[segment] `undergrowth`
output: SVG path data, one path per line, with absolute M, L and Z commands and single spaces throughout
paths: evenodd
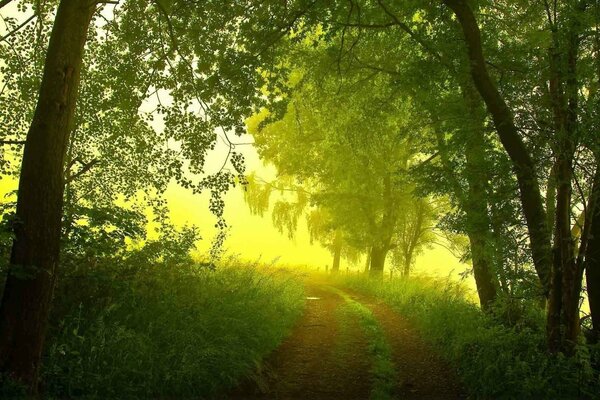
M 465 387 L 474 398 L 490 399 L 597 399 L 600 388 L 598 372 L 591 367 L 597 362 L 599 349 L 580 345 L 576 357 L 552 356 L 546 351 L 543 318 L 533 308 L 516 324 L 508 326 L 482 313 L 476 305 L 468 301 L 461 286 L 448 281 L 416 278 L 387 281 L 368 279 L 360 277 L 346 277 L 343 283 L 353 289 L 382 299 L 398 312 L 412 320 L 424 338 L 435 346 L 437 350 L 456 366 Z
M 190 264 L 165 266 L 159 263 L 133 269 L 104 267 L 81 271 L 64 277 L 57 293 L 52 325 L 43 363 L 43 392 L 50 398 L 202 398 L 213 396 L 252 373 L 263 357 L 278 345 L 301 312 L 303 305 L 303 289 L 300 282 L 285 272 L 233 262 L 214 271 L 202 266 Z

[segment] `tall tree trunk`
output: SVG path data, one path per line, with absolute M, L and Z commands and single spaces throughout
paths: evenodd
M 493 269 L 492 249 L 490 243 L 492 238 L 491 229 L 491 220 L 488 208 L 487 178 L 485 155 L 485 142 L 482 110 L 480 98 L 472 84 L 465 84 L 462 89 L 465 102 L 469 112 L 469 136 L 466 140 L 465 157 L 466 157 L 465 174 L 468 185 L 468 192 L 465 207 L 467 215 L 467 228 L 470 244 L 474 276 L 482 309 L 487 310 L 497 297 L 497 289 L 499 285 L 498 278 Z
M 592 330 L 590 340 L 593 343 L 597 343 L 600 339 L 600 139 L 596 136 L 594 152 L 595 156 L 596 169 L 592 189 L 592 199 L 596 201 L 593 210 L 588 210 L 591 214 L 590 219 L 591 226 L 587 251 L 585 258 L 585 266 L 587 290 L 587 294 L 592 322 Z M 594 50 L 598 55 L 600 52 L 600 31 L 598 28 L 600 25 L 600 5 L 596 2 L 594 6 L 595 23 L 596 27 L 594 38 Z M 597 87 L 589 94 L 596 107 L 600 107 L 600 88 Z M 600 57 L 596 57 L 596 77 L 600 82 Z
M 371 260 L 371 257 L 372 247 L 368 247 L 367 250 L 365 263 L 365 267 L 364 271 L 365 273 L 369 272 Z
M 410 276 L 410 272 L 412 263 L 412 255 L 410 255 L 405 258 L 402 272 L 402 276 L 403 278 L 407 278 Z
M 20 176 L 17 206 L 17 220 L 14 227 L 15 235 L 11 257 L 11 264 L 0 307 L 0 371 L 14 379 L 28 385 L 32 391 L 36 390 L 40 360 L 44 343 L 47 321 L 56 280 L 59 254 L 64 183 L 64 161 L 70 133 L 73 124 L 83 52 L 89 26 L 96 6 L 95 2 L 84 0 L 62 0 L 58 8 L 47 53 L 39 96 L 32 123 L 27 136 Z
M 555 226 L 556 208 L 557 182 L 557 166 L 555 162 L 550 171 L 547 183 L 546 198 L 547 225 L 550 229 Z
M 470 244 L 473 270 L 477 291 L 481 306 L 484 311 L 488 310 L 490 305 L 497 299 L 497 278 L 492 274 L 487 253 L 488 250 L 485 245 L 485 239 L 472 232 L 469 232 L 468 236 Z
M 514 122 L 513 115 L 493 82 L 487 70 L 483 53 L 480 30 L 472 10 L 465 0 L 442 0 L 455 14 L 461 26 L 466 42 L 472 79 L 477 89 L 484 101 L 492 117 L 499 137 L 513 164 L 519 187 L 521 203 L 527 224 L 533 261 L 545 295 L 549 293 L 552 264 L 551 238 L 550 231 L 546 224 L 546 215 L 544 208 L 538 180 L 533 161 L 524 143 Z
M 369 273 L 371 277 L 383 277 L 383 273 L 385 264 L 385 260 L 388 252 L 388 246 L 373 246 L 371 250 L 371 254 L 370 259 L 371 261 L 370 266 Z
M 490 270 L 491 265 L 488 241 L 491 237 L 491 233 L 485 231 L 486 221 L 490 219 L 487 210 L 487 199 L 484 194 L 480 193 L 481 185 L 470 184 L 468 193 L 464 191 L 460 184 L 453 176 L 453 171 L 446 152 L 446 146 L 440 133 L 436 132 L 441 159 L 449 175 L 454 193 L 458 199 L 461 207 L 465 213 L 468 222 L 466 228 L 469 239 L 473 238 L 470 242 L 470 247 L 474 273 L 479 299 L 483 309 L 487 309 L 487 305 L 496 298 L 495 281 L 494 276 Z M 477 148 L 477 145 L 483 145 L 481 141 L 468 138 L 469 151 L 484 152 L 484 148 Z M 484 167 L 472 165 L 474 161 L 473 157 L 468 157 L 466 161 L 471 174 L 469 181 L 476 179 L 482 179 L 474 176 L 472 171 Z M 469 132 L 473 135 L 482 135 L 484 132 Z
M 391 174 L 387 173 L 383 179 L 383 191 L 382 195 L 384 207 L 382 219 L 379 228 L 378 236 L 372 246 L 370 261 L 370 276 L 375 277 L 382 277 L 387 254 L 390 248 L 391 241 L 397 221 L 397 216 L 396 203 L 392 195 L 392 183 Z
M 585 263 L 587 290 L 588 299 L 592 321 L 592 329 L 591 342 L 596 343 L 600 338 L 600 203 L 600 164 L 597 160 L 597 163 L 592 194 L 595 198 L 595 206 L 592 212 L 591 223 L 591 227 Z
M 468 187 L 465 191 L 454 175 L 454 171 L 447 154 L 447 147 L 442 133 L 436 130 L 436 137 L 442 163 L 446 170 L 455 195 L 459 202 L 461 209 L 465 212 L 467 221 L 466 227 L 467 235 L 470 240 L 470 247 L 475 280 L 482 309 L 487 310 L 489 304 L 495 300 L 497 296 L 498 279 L 492 270 L 493 260 L 490 242 L 492 240 L 491 219 L 487 208 L 488 202 L 487 198 L 486 185 L 488 178 L 486 171 L 484 129 L 483 123 L 484 117 L 480 110 L 480 99 L 471 84 L 464 82 L 459 78 L 464 101 L 468 114 L 468 118 L 465 131 L 460 133 L 465 134 L 466 175 Z
M 333 260 L 332 269 L 332 273 L 336 273 L 339 272 L 341 256 L 342 244 L 342 236 L 340 231 L 338 230 L 335 235 L 334 243 Z
M 562 50 L 557 32 L 553 32 L 553 47 L 549 50 L 550 94 L 555 127 L 556 145 L 556 205 L 555 212 L 554 259 L 550 294 L 548 304 L 547 329 L 549 349 L 553 352 L 562 351 L 569 355 L 573 354 L 579 333 L 579 302 L 581 290 L 582 265 L 575 260 L 575 243 L 571 229 L 573 162 L 576 147 L 575 138 L 577 127 L 578 93 L 576 71 L 579 46 L 579 24 L 577 16 L 571 16 L 568 27 L 566 47 Z

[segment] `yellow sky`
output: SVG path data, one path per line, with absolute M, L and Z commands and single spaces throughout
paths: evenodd
M 296 238 L 290 241 L 286 234 L 281 234 L 272 226 L 270 213 L 266 212 L 264 217 L 252 215 L 244 202 L 242 188 L 236 188 L 226 195 L 226 207 L 225 216 L 230 228 L 229 236 L 225 244 L 229 252 L 239 254 L 244 258 L 268 261 L 275 259 L 284 264 L 300 264 L 317 266 L 323 269 L 326 264 L 331 265 L 332 258 L 328 251 L 317 244 L 311 244 L 304 221 L 302 218 Z M 208 210 L 208 195 L 194 195 L 173 183 L 169 188 L 166 195 L 172 218 L 176 225 L 194 224 L 200 227 L 204 240 L 199 245 L 199 249 L 206 250 L 210 245 L 210 240 L 216 232 L 213 226 L 215 220 Z M 460 262 L 448 251 L 439 245 L 430 250 L 426 250 L 417 260 L 415 273 L 443 276 L 451 275 L 456 277 L 468 267 Z M 268 180 L 276 175 L 276 170 L 263 164 L 252 146 L 235 149 L 244 153 L 248 172 L 256 172 L 258 176 Z M 208 171 L 222 165 L 223 149 L 218 150 L 208 158 Z M 251 141 L 251 136 L 239 138 L 240 143 Z M 353 267 L 343 261 L 342 268 Z M 361 262 L 356 268 L 363 267 Z
M 293 240 L 288 239 L 287 235 L 279 233 L 273 226 L 268 211 L 264 217 L 252 215 L 245 203 L 242 189 L 238 187 L 230 191 L 226 196 L 226 207 L 225 216 L 229 226 L 229 234 L 224 246 L 228 253 L 240 255 L 243 259 L 258 260 L 269 262 L 276 259 L 280 263 L 296 265 L 310 265 L 323 269 L 326 264 L 331 265 L 331 256 L 328 251 L 317 244 L 310 243 L 304 220 L 301 219 L 297 235 Z M 208 194 L 195 195 L 173 183 L 167 189 L 166 197 L 173 222 L 177 226 L 194 224 L 199 227 L 203 239 L 197 245 L 201 252 L 207 251 L 213 237 L 217 232 L 214 226 L 215 218 L 208 210 Z M 455 276 L 466 269 L 466 265 L 462 264 L 448 251 L 439 246 L 427 251 L 418 258 L 414 273 L 446 276 L 450 275 Z M 260 176 L 270 180 L 275 174 L 274 168 L 264 166 L 252 146 L 245 146 L 243 150 L 246 160 L 248 172 L 255 171 Z M 0 180 L 0 197 L 16 188 L 16 180 L 4 178 Z M 224 149 L 219 149 L 209 157 L 208 171 L 221 163 Z M 353 267 L 343 261 L 342 268 Z M 363 268 L 362 261 L 356 268 Z

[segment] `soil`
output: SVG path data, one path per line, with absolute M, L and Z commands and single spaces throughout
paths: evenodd
M 372 381 L 368 343 L 358 321 L 344 320 L 342 316 L 345 299 L 329 289 L 331 282 L 308 280 L 306 284 L 307 301 L 304 313 L 290 335 L 266 361 L 253 377 L 228 394 L 228 399 L 327 400 L 333 399 L 348 400 L 369 399 Z M 337 287 L 370 309 L 378 320 L 386 338 L 392 349 L 392 355 L 398 375 L 395 399 L 465 399 L 453 369 L 443 360 L 420 338 L 418 333 L 407 320 L 384 304 L 368 297 Z

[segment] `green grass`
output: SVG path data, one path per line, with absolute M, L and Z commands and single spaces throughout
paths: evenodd
M 241 265 L 224 266 L 212 271 L 196 266 L 169 268 L 154 266 L 132 273 L 114 272 L 103 270 L 66 276 L 57 294 L 54 321 L 44 358 L 43 391 L 46 397 L 109 398 L 204 398 L 213 396 L 234 385 L 242 378 L 252 374 L 263 358 L 277 346 L 288 332 L 304 306 L 303 286 L 291 274 L 271 269 Z
M 359 321 L 361 326 L 365 333 L 369 344 L 369 355 L 371 363 L 371 374 L 373 377 L 373 382 L 371 390 L 370 398 L 374 400 L 386 400 L 394 398 L 393 394 L 396 388 L 397 374 L 392 358 L 392 351 L 378 322 L 370 309 L 360 303 L 355 301 L 346 293 L 333 287 L 328 287 L 328 289 L 336 293 L 345 300 L 348 313 Z
M 569 359 L 562 356 L 551 356 L 546 351 L 543 317 L 532 308 L 519 324 L 509 327 L 500 324 L 480 311 L 476 305 L 466 300 L 465 292 L 460 286 L 444 280 L 417 279 L 385 281 L 368 279 L 360 277 L 346 277 L 342 283 L 353 289 L 380 298 L 401 314 L 411 319 L 427 341 L 433 344 L 436 349 L 457 367 L 464 385 L 473 398 L 490 399 L 574 399 L 597 398 L 600 388 L 598 372 L 593 370 L 591 359 L 597 356 L 597 351 L 581 346 L 576 357 Z

